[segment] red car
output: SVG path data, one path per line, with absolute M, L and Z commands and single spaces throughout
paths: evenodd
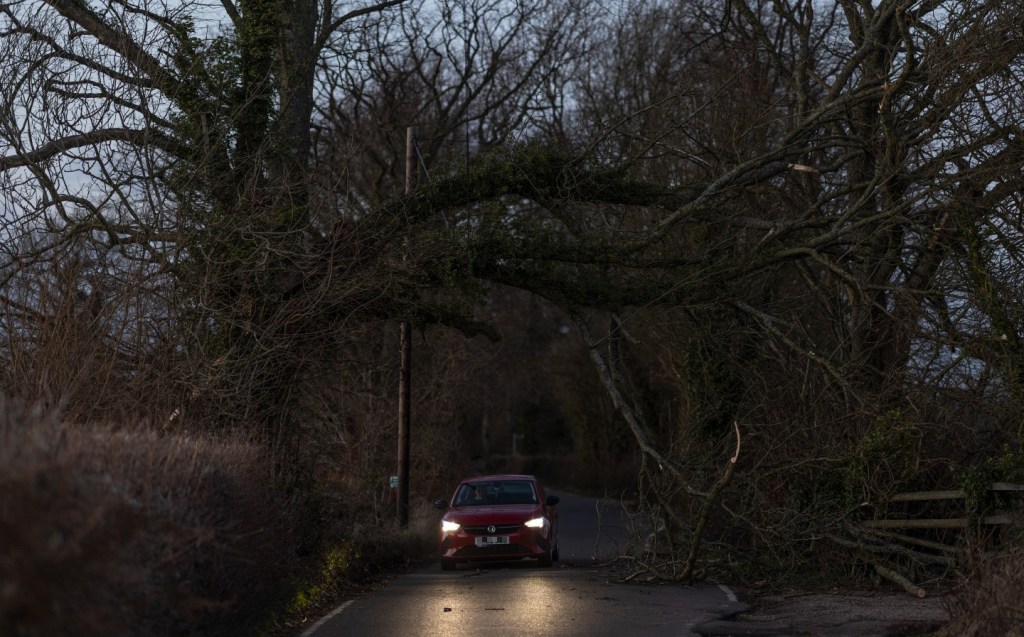
M 488 561 L 529 558 L 537 559 L 540 566 L 550 566 L 554 560 L 558 560 L 558 520 L 556 506 L 560 499 L 556 496 L 546 496 L 537 479 L 529 475 L 490 475 L 466 479 L 458 485 L 450 501 L 436 500 L 435 506 L 446 511 L 440 523 L 439 536 L 442 570 L 452 570 L 461 561 Z

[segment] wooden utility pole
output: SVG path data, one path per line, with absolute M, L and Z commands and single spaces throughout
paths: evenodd
M 408 321 L 403 321 L 400 325 L 400 375 L 399 382 L 398 429 L 397 508 L 397 516 L 400 527 L 406 527 L 408 522 L 409 477 L 410 455 L 410 398 L 411 376 L 411 331 Z M 413 188 L 414 172 L 414 129 L 410 125 L 407 129 L 405 195 L 411 194 Z

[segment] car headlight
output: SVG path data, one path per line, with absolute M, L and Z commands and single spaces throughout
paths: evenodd
M 539 517 L 532 519 L 525 522 L 525 526 L 531 528 L 542 528 L 546 525 L 548 521 L 545 517 Z
M 447 533 L 456 532 L 461 526 L 460 524 L 446 520 L 442 520 L 441 525 L 442 531 Z

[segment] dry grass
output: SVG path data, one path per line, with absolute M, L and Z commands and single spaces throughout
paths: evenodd
M 437 556 L 437 530 L 440 513 L 425 501 L 410 502 L 410 517 L 408 527 L 400 530 L 395 523 L 388 524 L 375 521 L 374 516 L 345 516 L 353 522 L 340 534 L 337 526 L 331 537 L 322 538 L 322 553 L 315 565 L 309 569 L 286 608 L 276 619 L 271 634 L 277 636 L 295 635 L 312 622 L 327 614 L 343 600 L 375 586 L 394 575 L 407 571 L 411 566 L 435 560 Z
M 950 609 L 952 622 L 939 634 L 944 637 L 1024 637 L 1024 548 L 1018 544 L 1013 548 L 978 558 L 972 566 L 972 575 L 963 585 L 959 594 L 955 597 Z
M 293 534 L 286 504 L 270 485 L 267 458 L 258 445 L 208 438 L 66 425 L 47 415 L 0 398 L 0 635 L 159 635 L 224 634 L 240 632 L 262 617 L 279 581 L 289 567 Z

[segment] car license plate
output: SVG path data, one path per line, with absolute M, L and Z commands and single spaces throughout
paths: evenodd
M 481 546 L 502 545 L 509 544 L 509 536 L 484 536 L 475 538 L 475 542 L 476 546 Z

